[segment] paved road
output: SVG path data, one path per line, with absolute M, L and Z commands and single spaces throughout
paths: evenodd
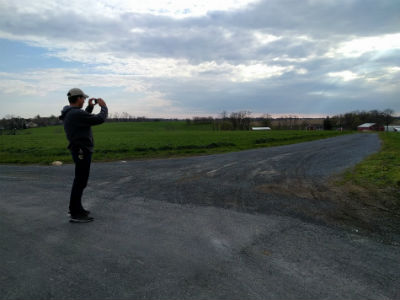
M 85 193 L 85 204 L 93 213 L 96 222 L 85 224 L 72 224 L 68 222 L 66 211 L 73 170 L 72 165 L 57 167 L 35 166 L 0 166 L 0 299 L 270 299 L 400 299 L 400 246 L 382 242 L 349 226 L 339 226 L 326 216 L 331 215 L 338 207 L 322 198 L 324 185 L 331 175 L 341 172 L 379 149 L 380 145 L 377 135 L 357 134 L 300 144 L 217 155 L 172 159 L 103 163 L 93 164 L 90 183 Z

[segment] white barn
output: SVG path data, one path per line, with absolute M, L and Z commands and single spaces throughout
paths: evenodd
M 252 127 L 252 130 L 271 130 L 271 128 L 269 127 Z

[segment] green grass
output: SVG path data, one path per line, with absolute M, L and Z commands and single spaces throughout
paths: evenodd
M 345 175 L 345 180 L 367 188 L 388 189 L 396 191 L 398 194 L 400 187 L 400 134 L 395 132 L 381 132 L 380 136 L 382 143 L 382 149 L 377 153 L 372 155 L 360 163 L 352 170 L 348 171 Z
M 95 141 L 95 148 L 94 161 L 104 161 L 124 159 L 151 158 L 168 157 L 218 153 L 289 144 L 314 140 L 344 134 L 336 131 L 213 131 L 210 125 L 202 125 L 188 124 L 182 121 L 169 122 L 106 123 L 100 126 L 92 127 Z M 56 160 L 71 162 L 72 160 L 66 147 L 67 143 L 62 125 L 18 131 L 18 135 L 0 135 L 0 163 L 11 163 L 30 164 L 35 163 L 48 164 Z

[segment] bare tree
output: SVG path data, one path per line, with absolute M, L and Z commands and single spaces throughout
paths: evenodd
M 220 115 L 221 115 L 221 118 L 224 122 L 224 120 L 228 119 L 228 114 L 225 110 L 223 111 L 222 111 Z
M 230 120 L 232 124 L 234 130 L 250 130 L 250 125 L 251 117 L 250 119 L 251 112 L 249 111 L 239 111 L 241 112 L 231 113 L 230 118 Z
M 385 109 L 382 114 L 382 116 L 384 123 L 387 129 L 392 122 L 393 122 L 394 118 L 394 110 L 390 109 Z
M 272 118 L 270 114 L 267 113 L 261 116 L 261 118 L 262 126 L 269 127 L 272 125 Z

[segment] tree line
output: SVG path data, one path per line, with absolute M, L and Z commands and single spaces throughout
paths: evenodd
M 58 125 L 62 123 L 59 118 L 53 115 L 49 117 L 42 117 L 38 115 L 33 118 L 26 119 L 18 116 L 11 115 L 7 115 L 2 119 L 0 121 L 0 130 L 12 131 L 34 127 L 41 127 L 54 125 Z
M 229 114 L 225 111 L 222 111 L 219 118 L 207 117 L 195 117 L 192 119 L 186 119 L 187 124 L 199 125 L 204 124 L 211 124 L 213 130 L 250 130 L 251 126 L 254 122 L 255 118 L 251 117 L 251 111 L 245 111 L 233 112 Z M 263 116 L 263 117 L 257 119 L 262 123 L 263 126 L 270 126 L 269 118 Z
M 374 123 L 380 126 L 389 126 L 396 118 L 392 109 L 386 109 L 382 111 L 377 110 L 365 111 L 355 111 L 337 115 L 330 117 L 328 116 L 324 119 L 318 122 L 318 118 L 302 118 L 295 115 L 285 115 L 278 118 L 272 118 L 270 114 L 265 114 L 260 117 L 251 117 L 251 112 L 245 111 L 233 112 L 229 114 L 225 111 L 221 113 L 219 118 L 207 117 L 197 117 L 185 120 L 189 124 L 211 124 L 214 130 L 250 130 L 252 126 L 272 127 L 272 129 L 299 130 L 303 129 L 314 130 L 322 129 L 327 130 L 337 129 L 348 130 L 356 130 L 358 126 L 364 123 Z
M 380 126 L 389 126 L 395 119 L 394 115 L 394 111 L 391 109 L 386 109 L 382 111 L 377 110 L 365 111 L 356 111 L 337 115 L 330 117 L 329 116 L 324 119 L 323 126 L 324 130 L 330 130 L 334 129 L 341 128 L 345 130 L 356 130 L 359 125 L 366 123 L 374 123 Z
M 252 117 L 250 111 L 241 111 L 228 113 L 224 111 L 217 117 L 194 117 L 191 119 L 186 119 L 187 124 L 191 124 L 195 125 L 206 124 L 211 125 L 212 129 L 217 130 L 250 130 L 252 126 L 270 127 L 273 129 L 291 129 L 295 130 L 304 129 L 319 129 L 330 130 L 335 129 L 356 130 L 358 126 L 364 123 L 375 123 L 379 126 L 387 126 L 391 124 L 395 118 L 393 109 L 387 109 L 382 111 L 377 110 L 365 111 L 356 111 L 332 116 L 332 117 L 327 116 L 320 124 L 311 118 L 306 119 L 293 115 L 287 115 L 276 118 L 272 118 L 270 114 L 265 114 L 259 117 Z M 38 115 L 33 118 L 26 119 L 12 115 L 8 115 L 0 120 L 0 134 L 5 132 L 9 134 L 15 134 L 16 130 L 24 129 L 34 127 L 40 127 L 63 124 L 59 117 L 53 115 L 49 117 L 42 117 Z M 115 113 L 110 115 L 106 122 L 129 122 L 178 121 L 178 119 L 166 119 L 158 118 L 134 117 L 126 113 Z
M 15 133 L 16 130 L 38 127 L 43 127 L 57 125 L 61 125 L 62 123 L 58 116 L 51 115 L 50 117 L 42 117 L 38 115 L 32 118 L 23 118 L 19 116 L 10 115 L 6 115 L 4 118 L 0 119 L 0 133 L 3 133 L 4 130 L 7 133 Z M 140 122 L 149 121 L 149 122 L 166 120 L 168 119 L 151 118 L 147 118 L 143 116 L 138 117 L 134 117 L 126 113 L 115 113 L 108 116 L 107 122 Z

